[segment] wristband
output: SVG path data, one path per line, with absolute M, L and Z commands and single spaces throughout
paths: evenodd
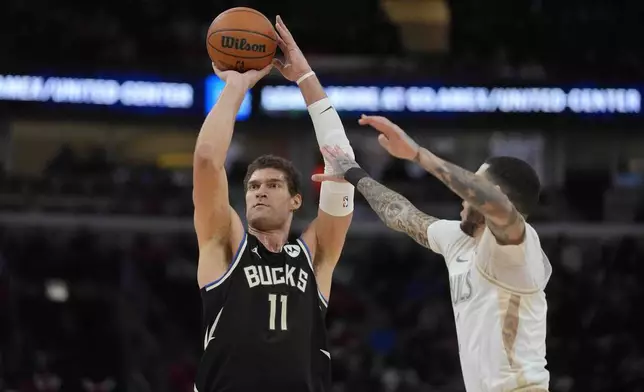
M 344 175 L 344 179 L 351 184 L 355 186 L 357 186 L 358 182 L 363 178 L 368 177 L 370 177 L 368 173 L 363 169 L 359 167 L 354 167 L 346 171 Z
M 310 71 L 302 75 L 298 80 L 297 78 L 296 84 L 299 86 L 300 83 L 306 79 L 316 74 L 315 73 L 314 71 Z

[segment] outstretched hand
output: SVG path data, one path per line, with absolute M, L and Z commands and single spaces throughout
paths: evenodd
M 333 170 L 333 174 L 316 174 L 312 175 L 311 179 L 316 182 L 332 181 L 335 182 L 346 182 L 344 176 L 347 171 L 352 168 L 358 168 L 360 167 L 353 157 L 344 152 L 339 146 L 332 146 L 324 145 L 320 150 L 326 161 L 332 165 Z
M 363 115 L 358 121 L 360 125 L 369 125 L 381 133 L 378 136 L 378 141 L 383 148 L 391 155 L 400 159 L 413 160 L 418 156 L 420 149 L 419 145 L 411 138 L 398 126 L 386 118 L 381 116 L 371 116 Z
M 260 80 L 270 72 L 273 67 L 272 63 L 260 70 L 251 70 L 241 73 L 235 70 L 229 70 L 223 71 L 218 69 L 214 63 L 212 63 L 212 67 L 216 75 L 222 80 L 227 83 L 236 83 L 246 89 L 250 89 Z
M 277 43 L 285 57 L 284 62 L 276 58 L 273 60 L 273 64 L 287 80 L 295 82 L 302 76 L 311 71 L 311 68 L 292 35 L 279 15 L 276 18 L 276 22 L 275 27 L 278 34 L 277 37 Z

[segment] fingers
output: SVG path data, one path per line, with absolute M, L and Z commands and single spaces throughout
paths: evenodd
M 384 117 L 380 116 L 371 116 L 363 114 L 362 114 L 360 120 L 359 118 L 359 123 L 362 125 L 384 124 L 387 124 L 394 125 L 394 124 Z
M 285 64 L 280 60 L 276 58 L 275 57 L 272 61 L 272 65 L 276 68 L 281 72 L 282 72 L 285 67 Z
M 323 145 L 320 150 L 322 154 L 325 158 L 331 159 L 331 160 L 339 158 L 350 158 L 346 152 L 340 147 L 337 145 Z
M 336 157 L 346 157 L 348 158 L 347 154 L 338 146 L 336 144 L 333 148 L 333 151 Z
M 280 16 L 278 15 L 276 18 L 276 24 L 275 26 L 277 31 L 280 36 L 288 46 L 292 45 L 296 45 L 293 37 Z
M 282 52 L 286 55 L 288 52 L 288 47 L 284 40 L 278 35 L 277 36 L 277 42 L 278 46 Z
M 398 126 L 386 118 L 381 116 L 368 116 L 363 114 L 358 121 L 360 125 L 368 125 L 374 128 L 388 137 L 394 137 L 400 134 L 402 131 Z
M 335 151 L 332 146 L 327 145 L 325 145 L 321 147 L 320 150 L 323 156 L 324 157 L 331 160 L 335 159 L 337 156 L 336 152 Z
M 338 182 L 347 182 L 344 179 L 334 175 L 326 174 L 315 174 L 311 176 L 311 180 L 315 182 L 323 182 L 327 181 Z
M 266 76 L 272 69 L 273 68 L 273 64 L 272 63 L 268 65 L 261 70 L 259 71 L 259 75 L 258 79 L 260 79 Z
M 221 79 L 223 79 L 222 76 L 222 71 L 217 68 L 214 62 L 211 63 L 212 67 L 212 68 L 216 75 Z
M 250 88 L 254 87 L 256 83 L 268 74 L 273 68 L 273 64 L 269 64 L 269 65 L 260 70 L 254 70 L 248 71 L 242 74 L 245 79 L 247 83 L 247 87 Z
M 390 147 L 390 142 L 388 138 L 383 134 L 379 134 L 381 135 L 378 135 L 378 141 L 381 146 L 386 150 L 389 151 Z
M 283 71 L 287 69 L 292 65 L 287 62 L 285 62 L 277 58 L 274 58 L 272 61 L 272 65 L 279 69 L 281 71 Z

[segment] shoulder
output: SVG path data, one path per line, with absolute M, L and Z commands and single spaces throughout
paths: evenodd
M 531 225 L 526 222 L 525 227 L 524 238 L 522 242 L 518 244 L 500 244 L 490 229 L 486 227 L 480 239 L 478 248 L 481 253 L 488 253 L 504 261 L 510 262 L 514 264 L 521 264 L 536 259 L 541 259 L 543 254 L 539 237 L 537 232 Z
M 197 279 L 200 288 L 209 291 L 221 285 L 233 272 L 240 263 L 248 247 L 249 236 L 244 230 L 238 236 L 231 236 L 230 243 L 226 246 L 222 246 L 212 241 L 208 242 L 201 247 L 199 251 L 199 263 L 197 273 Z M 253 238 L 251 235 L 250 239 L 252 242 Z
M 308 257 L 314 258 L 317 250 L 317 234 L 315 228 L 315 219 L 304 231 L 298 239 L 298 241 L 302 243 L 308 253 Z
M 549 280 L 552 270 L 549 260 L 542 249 L 539 237 L 535 229 L 526 222 L 524 239 L 520 244 L 512 245 L 499 244 L 491 231 L 486 227 L 477 248 L 477 268 L 485 274 L 490 276 L 519 292 L 529 291 L 542 289 Z
M 427 231 L 428 242 L 431 250 L 446 257 L 453 250 L 454 246 L 463 240 L 470 238 L 461 230 L 460 223 L 462 222 L 455 220 L 437 220 L 428 226 Z
M 463 234 L 459 227 L 461 222 L 457 220 L 437 219 L 428 226 L 428 231 L 436 232 L 437 231 L 443 231 L 454 232 L 457 230 L 462 234 Z

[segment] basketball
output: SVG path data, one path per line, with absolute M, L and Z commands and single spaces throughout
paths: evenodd
M 208 30 L 206 44 L 209 57 L 219 70 L 235 70 L 242 72 L 253 69 L 258 71 L 270 64 L 275 55 L 277 44 L 277 35 L 272 23 L 261 13 L 251 8 L 243 7 L 236 7 L 223 12 L 214 19 Z

